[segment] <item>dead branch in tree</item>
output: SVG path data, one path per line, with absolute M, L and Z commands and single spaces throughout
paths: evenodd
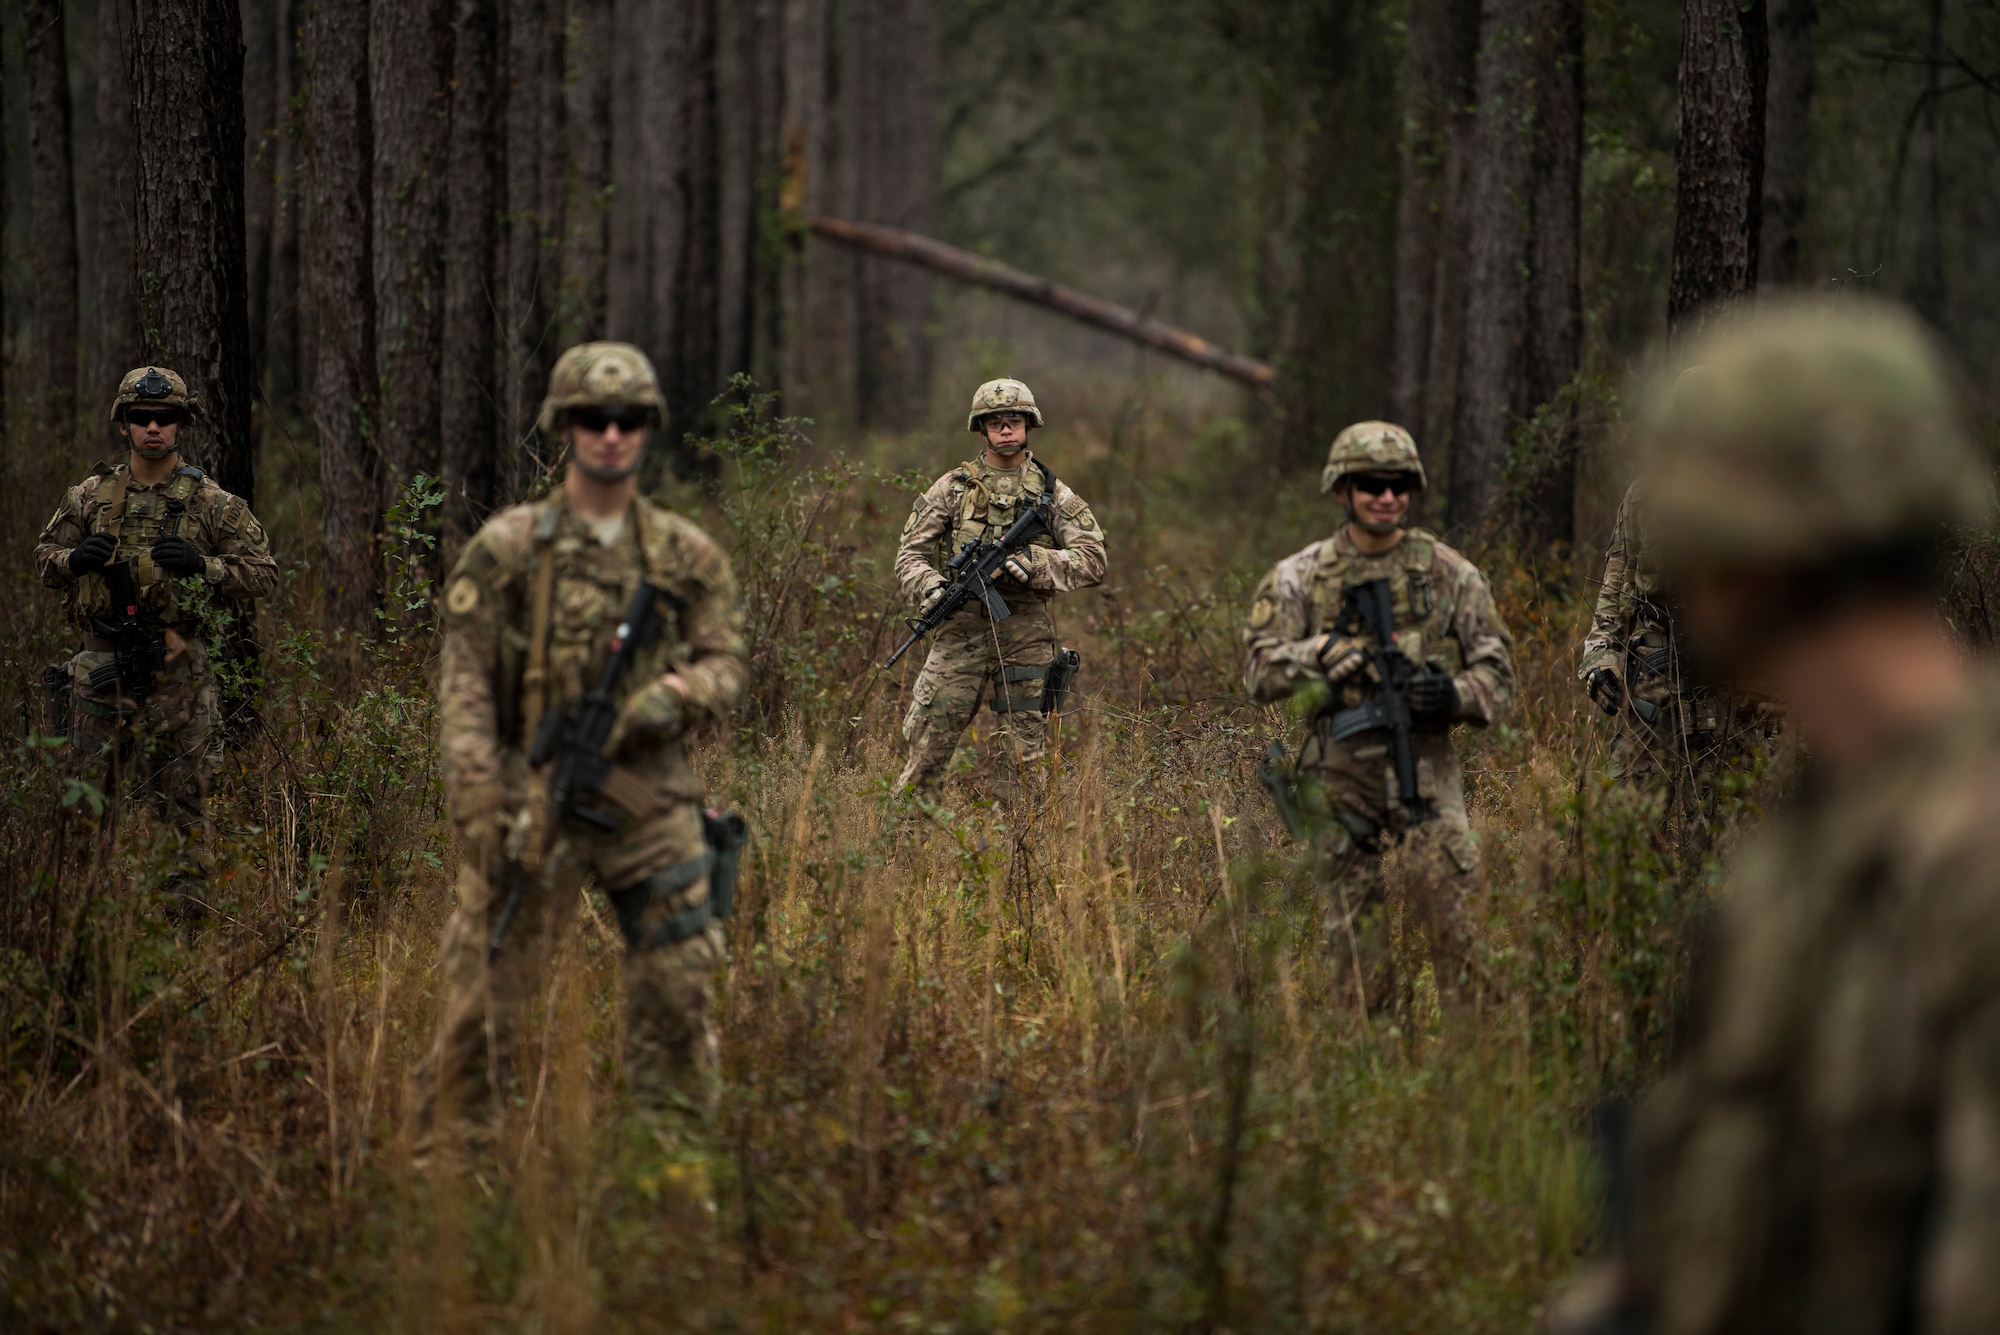
M 882 225 L 816 215 L 808 225 L 819 235 L 857 249 L 914 264 L 1039 305 L 1232 378 L 1267 394 L 1276 379 L 1276 369 L 1266 363 L 1222 349 L 1188 332 L 1120 306 L 926 236 Z

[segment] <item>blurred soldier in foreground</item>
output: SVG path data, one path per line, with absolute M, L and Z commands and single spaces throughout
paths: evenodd
M 1391 845 L 1404 844 L 1412 903 L 1425 926 L 1440 997 L 1457 1010 L 1478 992 L 1468 901 L 1482 881 L 1479 852 L 1468 821 L 1461 768 L 1449 732 L 1456 722 L 1487 727 L 1510 707 L 1515 689 L 1510 634 L 1498 615 L 1487 582 L 1467 559 L 1423 529 L 1405 529 L 1412 493 L 1426 484 L 1415 442 L 1403 428 L 1382 421 L 1351 425 L 1334 440 L 1322 483 L 1341 502 L 1347 520 L 1335 534 L 1281 561 L 1260 584 L 1244 630 L 1247 688 L 1258 701 L 1279 701 L 1302 689 L 1312 692 L 1310 730 L 1298 759 L 1302 801 L 1319 824 L 1312 834 L 1320 883 L 1344 926 L 1333 944 L 1337 967 L 1359 965 L 1359 976 L 1340 984 L 1374 1013 L 1396 999 L 1381 856 Z
M 225 491 L 179 453 L 196 403 L 180 376 L 162 367 L 140 367 L 121 380 L 109 415 L 110 430 L 128 452 L 124 463 L 102 464 L 69 491 L 40 535 L 35 564 L 45 586 L 64 590 L 67 612 L 86 637 L 82 650 L 47 673 L 53 728 L 108 764 L 108 789 L 127 785 L 150 796 L 160 816 L 185 833 L 202 824 L 207 790 L 220 769 L 218 696 L 199 619 L 204 602 L 242 604 L 271 595 L 277 576 L 264 531 L 244 500 Z
M 1632 785 L 1666 784 L 1672 797 L 1668 806 L 1692 814 L 1706 787 L 1704 780 L 1724 770 L 1749 766 L 1776 724 L 1770 705 L 1747 695 L 1711 689 L 1692 680 L 1685 647 L 1679 643 L 1669 592 L 1647 532 L 1642 484 L 1634 482 L 1620 504 L 1605 556 L 1604 574 L 1591 625 L 1582 646 L 1577 675 L 1596 704 L 1619 724 L 1611 755 L 1615 776 Z M 1675 393 L 1700 393 L 1698 369 L 1683 373 Z
M 722 899 L 733 876 L 734 849 L 704 820 L 703 787 L 691 768 L 684 738 L 692 726 L 726 715 L 746 683 L 742 614 L 728 558 L 699 527 L 639 496 L 635 477 L 650 430 L 662 428 L 663 402 L 652 364 L 630 344 L 590 343 L 569 349 L 556 364 L 538 425 L 568 447 L 564 485 L 545 500 L 500 511 L 470 541 L 444 586 L 440 741 L 447 796 L 461 851 L 457 908 L 444 936 L 440 968 L 447 989 L 433 1049 L 420 1074 L 419 1153 L 434 1134 L 490 1120 L 504 1091 L 516 1027 L 588 875 L 607 891 L 626 938 L 626 1061 L 630 1091 L 642 1112 L 705 1119 L 715 1103 L 717 1044 L 710 1019 L 711 973 L 723 958 Z
M 1045 754 L 1045 714 L 1061 702 L 1048 700 L 1051 668 L 1058 668 L 1058 696 L 1068 672 L 1050 606 L 1054 595 L 1096 586 L 1105 574 L 1104 536 L 1088 506 L 1027 449 L 1028 432 L 1045 424 L 1028 385 L 1004 378 L 981 385 L 973 397 L 967 428 L 983 438 L 984 452 L 941 477 L 916 500 L 902 534 L 894 566 L 903 591 L 921 615 L 938 607 L 954 585 L 952 560 L 971 545 L 998 542 L 1030 509 L 1042 509 L 1040 531 L 1006 558 L 993 585 L 1010 614 L 997 621 L 975 597 L 940 627 L 917 680 L 903 730 L 911 750 L 897 786 L 933 795 L 990 678 L 990 708 L 1001 721 L 996 736 L 1018 773 Z
M 1951 527 L 1990 519 L 1992 471 L 1968 438 L 1938 352 L 1916 321 L 1893 309 L 1850 301 L 1765 308 L 1710 337 L 1701 395 L 1669 398 L 1652 422 L 1647 517 L 1694 649 L 1724 685 L 1767 690 L 1781 700 L 1820 767 L 1814 784 L 1737 859 L 1698 1030 L 1680 1067 L 1651 1097 L 1639 1116 L 1630 1254 L 1576 1286 L 1554 1312 L 1555 1329 L 1664 1332 L 1991 1332 L 2000 1329 L 2000 683 L 1970 662 L 1939 616 L 1940 567 Z

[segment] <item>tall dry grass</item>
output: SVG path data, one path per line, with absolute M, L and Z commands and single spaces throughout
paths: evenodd
M 1048 808 L 1028 813 L 978 772 L 983 715 L 938 819 L 914 819 L 889 791 L 915 662 L 876 671 L 896 627 L 887 560 L 917 474 L 949 464 L 906 440 L 830 457 L 750 398 L 727 439 L 721 492 L 680 496 L 733 551 L 749 602 L 756 684 L 735 730 L 703 740 L 703 772 L 755 831 L 719 994 L 727 1092 L 708 1143 L 666 1151 L 632 1117 L 619 1089 L 618 934 L 600 897 L 580 898 L 530 1029 L 498 1147 L 458 1179 L 410 1170 L 408 1070 L 429 1039 L 453 851 L 440 804 L 425 676 L 434 645 L 420 614 L 357 639 L 324 626 L 311 572 L 309 459 L 268 453 L 269 519 L 289 579 L 264 616 L 257 717 L 234 735 L 198 914 L 180 908 L 174 879 L 186 856 L 139 811 L 97 799 L 38 736 L 33 677 L 65 649 L 51 596 L 12 577 L 6 686 L 19 711 L 0 844 L 0 1323 L 11 1329 L 1221 1329 L 1520 1330 L 1594 1232 L 1584 1129 L 1596 1100 L 1644 1080 L 1671 1039 L 1687 914 L 1709 894 L 1713 854 L 1764 789 L 1730 787 L 1695 840 L 1602 780 L 1598 732 L 1568 677 L 1588 585 L 1565 570 L 1495 574 L 1517 641 L 1523 700 L 1507 727 L 1463 738 L 1491 886 L 1477 910 L 1496 1000 L 1469 1028 L 1442 1026 L 1413 932 L 1403 942 L 1409 983 L 1394 1023 L 1366 1025 L 1330 978 L 1325 915 L 1256 782 L 1255 765 L 1284 716 L 1240 697 L 1234 620 L 1259 568 L 1332 524 L 1307 485 L 1277 503 L 1246 482 L 1244 436 L 1223 424 L 1186 424 L 1136 468 L 1115 441 L 1070 440 L 1059 471 L 1099 504 L 1115 566 L 1106 590 L 1061 603 L 1063 631 L 1087 659 L 1080 697 L 1056 733 Z M 391 570 L 414 580 L 427 563 L 414 515 Z

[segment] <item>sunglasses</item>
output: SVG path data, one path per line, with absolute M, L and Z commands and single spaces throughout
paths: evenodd
M 995 413 L 986 415 L 983 419 L 985 425 L 1002 428 L 1025 426 L 1028 420 L 1025 415 L 1013 413 Z
M 1390 491 L 1400 496 L 1407 495 L 1413 490 L 1415 481 L 1413 475 L 1405 473 L 1387 475 L 1364 474 L 1351 476 L 1350 483 L 1357 493 L 1374 496 Z
M 170 425 L 179 423 L 182 419 L 181 413 L 175 409 L 132 408 L 125 413 L 125 421 L 129 424 L 141 427 Z
M 573 410 L 571 420 L 575 426 L 593 433 L 602 433 L 615 424 L 623 434 L 651 425 L 652 415 L 648 409 L 638 408 L 607 409 L 591 407 L 584 407 Z

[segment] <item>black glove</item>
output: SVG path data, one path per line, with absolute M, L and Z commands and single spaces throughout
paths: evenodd
M 101 570 L 109 563 L 116 550 L 117 540 L 112 534 L 99 532 L 90 535 L 69 552 L 68 569 L 73 576 L 81 576 Z
M 1411 678 L 1409 689 L 1409 699 L 1412 716 L 1427 720 L 1449 720 L 1456 715 L 1458 708 L 1458 695 L 1452 676 L 1437 665 L 1428 664 Z
M 1587 674 L 1585 681 L 1590 696 L 1607 715 L 1618 715 L 1625 702 L 1625 690 L 1623 682 L 1614 669 L 1600 666 Z
M 203 575 L 206 570 L 206 558 L 187 540 L 178 536 L 167 536 L 158 540 L 150 550 L 154 563 L 170 574 L 183 577 Z

